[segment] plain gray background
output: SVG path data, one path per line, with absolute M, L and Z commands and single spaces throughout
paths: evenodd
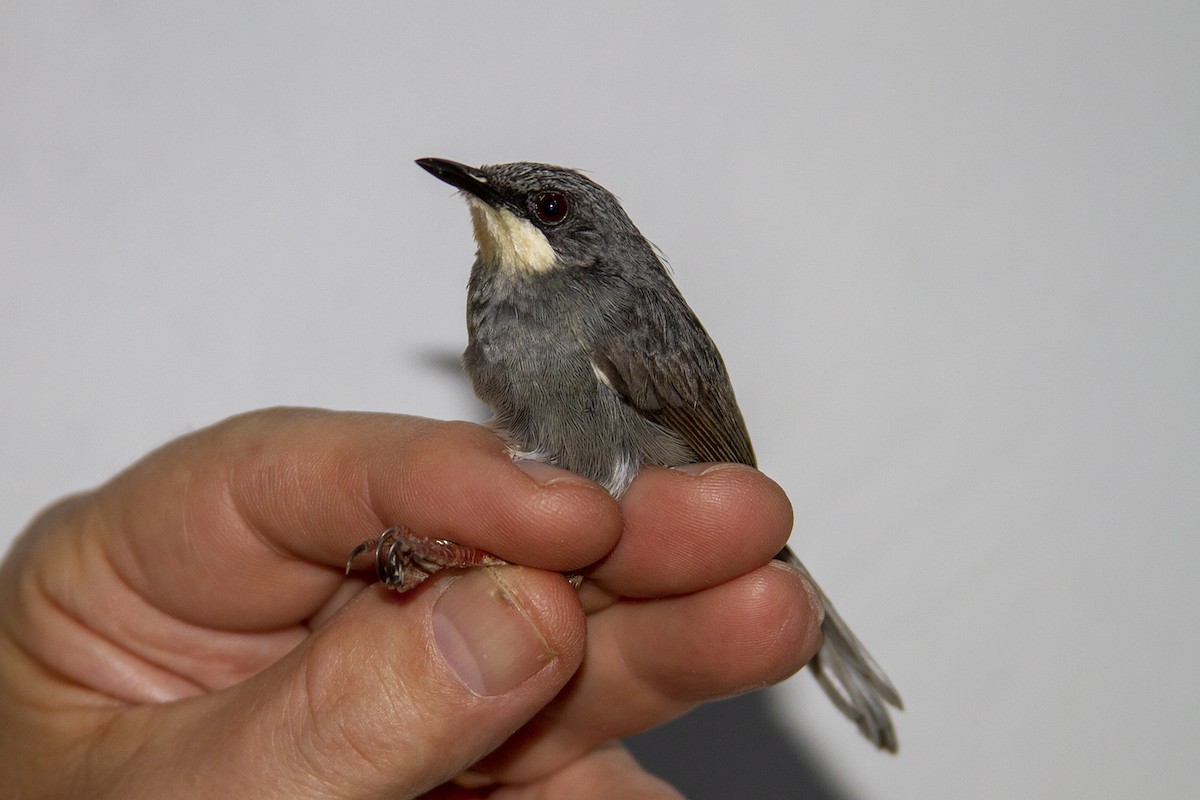
M 1196 791 L 1198 517 L 1200 513 L 1200 47 L 1200 4 L 1180 3 L 606 3 L 601 11 L 563 4 L 45 2 L 0 3 L 0 545 L 51 499 L 94 485 L 165 440 L 247 409 L 283 403 L 483 419 L 462 378 L 445 365 L 462 349 L 464 286 L 473 251 L 465 207 L 411 161 L 430 154 L 474 163 L 534 159 L 580 167 L 618 194 L 641 229 L 666 253 L 678 282 L 724 351 L 764 469 L 791 492 L 798 514 L 793 542 L 896 681 L 906 699 L 899 758 L 872 753 L 801 675 L 766 697 L 776 720 L 844 792 L 869 798 L 1192 796 Z

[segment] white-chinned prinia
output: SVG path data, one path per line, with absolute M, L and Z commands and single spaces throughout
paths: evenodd
M 543 461 L 587 477 L 619 497 L 644 464 L 675 466 L 699 462 L 757 463 L 721 354 L 674 284 L 662 262 L 610 192 L 577 171 L 538 163 L 510 163 L 476 168 L 436 157 L 416 161 L 431 174 L 459 189 L 469 205 L 478 251 L 469 279 L 467 315 L 469 340 L 462 363 L 477 395 L 493 409 L 490 425 L 506 440 L 514 456 Z M 902 707 L 900 697 L 885 674 L 818 587 L 824 606 L 823 643 L 809 667 L 829 698 L 878 747 L 895 752 L 898 741 L 886 706 Z M 421 539 L 398 527 L 359 547 L 350 559 L 373 549 L 378 577 L 393 588 L 404 591 L 442 567 L 499 562 L 488 554 L 447 541 Z M 776 556 L 812 579 L 796 555 L 787 547 Z

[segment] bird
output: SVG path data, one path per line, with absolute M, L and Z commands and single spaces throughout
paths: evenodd
M 478 252 L 468 282 L 467 313 L 468 343 L 461 364 L 477 396 L 493 410 L 489 424 L 506 442 L 513 457 L 540 461 L 583 475 L 619 498 L 644 465 L 678 466 L 698 462 L 735 462 L 757 467 L 752 444 L 720 352 L 672 280 L 663 262 L 611 192 L 577 170 L 540 163 L 520 162 L 473 167 L 443 158 L 420 158 L 416 164 L 461 192 L 469 207 Z M 820 595 L 825 608 L 820 649 L 808 666 L 829 699 L 878 748 L 895 753 L 899 742 L 887 707 L 904 708 L 897 690 L 789 547 L 775 557 L 801 572 Z M 499 562 L 491 555 L 447 541 L 422 539 L 397 526 L 356 548 L 348 563 L 373 548 L 377 575 L 392 588 L 407 590 L 440 568 Z

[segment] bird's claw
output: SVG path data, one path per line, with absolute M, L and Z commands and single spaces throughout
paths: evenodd
M 443 569 L 495 565 L 502 565 L 506 562 L 484 551 L 442 539 L 430 539 L 411 535 L 404 526 L 394 526 L 384 530 L 376 539 L 363 541 L 350 554 L 346 563 L 347 574 L 353 571 L 355 561 L 366 553 L 374 552 L 374 568 L 377 578 L 386 586 L 398 592 L 405 592 L 411 590 L 433 574 Z

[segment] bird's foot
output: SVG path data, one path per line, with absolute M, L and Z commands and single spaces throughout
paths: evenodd
M 431 539 L 413 536 L 402 526 L 394 526 L 383 531 L 376 539 L 364 541 L 353 550 L 346 562 L 346 573 L 350 573 L 359 557 L 373 552 L 376 577 L 386 586 L 399 592 L 409 591 L 435 573 L 443 569 L 507 564 L 508 563 L 482 550 L 441 539 Z

